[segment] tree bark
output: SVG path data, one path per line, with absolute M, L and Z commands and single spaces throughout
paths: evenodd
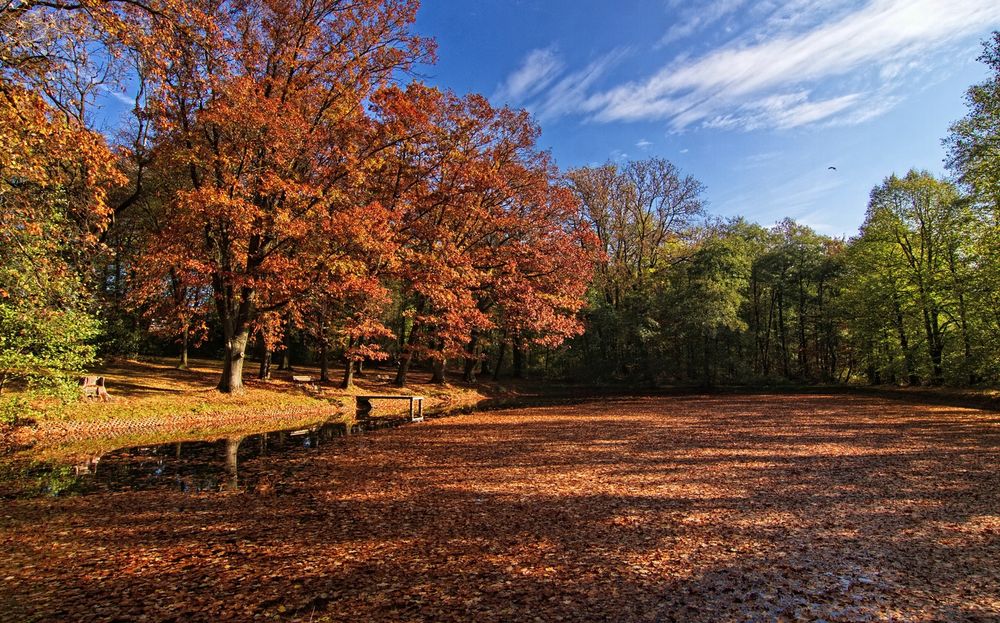
M 183 329 L 182 344 L 182 348 L 180 356 L 180 360 L 177 368 L 181 370 L 188 370 L 188 353 L 189 347 L 190 323 L 185 323 Z
M 782 370 L 785 379 L 790 379 L 790 369 L 787 342 L 787 336 L 786 325 L 784 315 L 784 302 L 783 289 L 779 290 L 777 303 L 778 307 L 778 323 L 779 335 L 782 359 Z
M 517 337 L 515 340 L 513 351 L 513 373 L 515 378 L 520 379 L 525 378 L 526 358 L 527 358 L 526 347 L 523 338 Z
M 466 355 L 464 363 L 463 378 L 463 382 L 474 383 L 476 380 L 476 368 L 479 362 L 479 354 L 478 350 L 479 336 L 479 330 L 473 329 L 470 339 L 466 349 Z
M 410 366 L 412 362 L 414 348 L 417 342 L 419 332 L 419 328 L 415 320 L 410 329 L 410 333 L 405 339 L 394 383 L 395 387 L 405 387 Z M 415 306 L 416 316 L 422 314 L 425 304 L 422 298 L 418 298 Z M 402 330 L 405 331 L 405 322 Z
M 799 341 L 798 348 L 799 372 L 803 379 L 807 380 L 811 377 L 811 373 L 808 356 L 808 348 L 806 332 L 806 301 L 804 283 L 800 267 L 798 274 L 798 333 Z
M 320 329 L 319 349 L 320 369 L 320 381 L 326 383 L 330 381 L 329 368 L 329 349 L 325 326 L 321 324 Z
M 330 381 L 328 348 L 327 348 L 326 344 L 321 344 L 320 349 L 320 381 L 326 383 Z
M 290 359 L 290 355 L 292 346 L 292 334 L 291 330 L 292 326 L 290 320 L 286 320 L 285 324 L 284 347 L 280 364 L 278 369 L 281 371 L 291 371 L 293 370 Z
M 353 380 L 355 368 L 355 364 L 356 363 L 347 358 L 344 373 L 340 387 L 343 389 L 349 389 L 353 384 Z
M 507 346 L 506 334 L 501 340 L 492 379 L 495 381 L 499 380 L 504 358 L 505 358 Z
M 438 358 L 434 358 L 432 365 L 432 376 L 431 383 L 442 385 L 446 382 L 446 378 L 445 370 L 447 361 L 443 354 Z
M 244 438 L 241 436 L 226 439 L 225 462 L 225 468 L 230 480 L 225 487 L 234 491 L 238 489 L 238 452 L 240 445 Z
M 893 302 L 894 320 L 900 345 L 904 356 L 904 371 L 909 385 L 914 386 L 921 384 L 919 378 L 915 371 L 915 365 L 913 359 L 913 354 L 910 348 L 907 334 L 905 328 L 904 317 L 901 306 L 898 299 L 898 295 L 894 290 L 893 297 Z
M 258 377 L 261 380 L 269 380 L 271 376 L 272 354 L 270 350 L 264 347 L 260 362 Z
M 222 374 L 217 388 L 220 392 L 238 394 L 244 391 L 242 375 L 245 358 L 245 350 L 249 335 L 247 330 L 243 329 L 226 339 Z

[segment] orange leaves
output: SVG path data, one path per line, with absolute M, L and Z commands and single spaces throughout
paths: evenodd
M 590 263 L 569 223 L 575 219 L 576 205 L 571 195 L 556 184 L 552 164 L 535 146 L 538 130 L 525 112 L 493 108 L 485 98 L 475 95 L 461 97 L 415 85 L 404 91 L 386 90 L 375 97 L 385 143 L 393 146 L 393 157 L 382 157 L 381 177 L 395 182 L 381 189 L 386 204 L 400 211 L 399 236 L 403 246 L 400 273 L 414 311 L 415 330 L 423 339 L 409 347 L 439 358 L 438 352 L 461 354 L 474 331 L 508 323 L 501 313 L 505 305 L 534 308 L 554 298 L 524 296 L 534 290 L 552 291 L 562 303 L 558 307 L 548 304 L 550 323 L 537 322 L 538 327 L 560 324 L 558 320 L 574 316 L 587 279 Z M 567 335 L 573 332 L 560 329 L 551 335 Z M 541 312 L 527 311 L 541 319 Z M 545 272 L 549 280 L 538 279 Z
M 395 72 L 426 55 L 427 42 L 407 32 L 416 12 L 416 2 L 394 1 L 345 3 L 333 0 L 306 3 L 282 0 L 251 0 L 233 4 L 193 2 L 192 27 L 157 24 L 160 38 L 143 51 L 153 79 L 154 104 L 151 108 L 163 173 L 178 183 L 166 196 L 168 224 L 154 236 L 148 249 L 166 266 L 178 266 L 196 257 L 201 288 L 210 288 L 227 340 L 241 349 L 248 331 L 265 324 L 263 315 L 302 302 L 306 294 L 334 274 L 369 272 L 367 268 L 387 266 L 393 248 L 382 243 L 388 213 L 367 193 L 370 122 L 361 104 Z
M 268 619 L 330 621 L 889 621 L 992 621 L 1000 601 L 996 473 L 995 418 L 991 414 L 845 395 L 614 397 L 538 408 L 484 412 L 328 442 L 279 454 L 244 441 L 240 448 L 239 473 L 246 486 L 234 494 L 180 493 L 173 477 L 137 481 L 140 487 L 63 499 L 6 500 L 0 543 L 0 591 L 11 619 L 71 620 L 93 618 L 167 620 Z M 223 469 L 222 445 L 191 454 L 200 469 Z M 129 463 L 109 456 L 106 474 L 124 472 Z M 169 472 L 179 464 L 172 455 L 158 457 Z

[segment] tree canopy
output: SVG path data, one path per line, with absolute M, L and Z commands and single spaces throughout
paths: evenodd
M 945 138 L 953 180 L 918 171 L 889 176 L 871 192 L 865 223 L 851 240 L 826 237 L 788 218 L 771 227 L 708 215 L 703 184 L 662 157 L 561 171 L 538 143 L 541 129 L 526 111 L 494 106 L 485 97 L 428 87 L 412 74 L 414 66 L 434 60 L 435 43 L 414 33 L 417 0 L 245 0 L 237 3 L 89 0 L 75 4 L 18 2 L 0 8 L 0 389 L 6 386 L 63 387 L 100 355 L 178 352 L 182 368 L 192 348 L 223 359 L 219 391 L 241 392 L 246 358 L 259 357 L 261 378 L 268 377 L 272 352 L 312 359 L 329 382 L 331 359 L 342 363 L 345 388 L 365 362 L 393 362 L 400 387 L 414 366 L 425 367 L 443 384 L 450 369 L 470 383 L 481 373 L 525 375 L 531 367 L 566 377 L 631 383 L 838 382 L 969 384 L 998 381 L 1000 261 L 1000 34 L 994 33 L 980 57 L 992 74 L 965 94 L 969 112 Z M 109 133 L 96 131 L 94 109 L 102 94 L 128 85 L 135 97 L 129 120 Z

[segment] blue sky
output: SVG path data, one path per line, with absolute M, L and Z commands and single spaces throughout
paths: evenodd
M 424 0 L 417 20 L 417 31 L 438 41 L 438 64 L 419 69 L 426 82 L 462 93 L 479 91 L 495 102 L 529 109 L 543 129 L 541 147 L 551 150 L 561 168 L 654 156 L 667 158 L 705 183 L 709 212 L 721 216 L 741 215 L 768 226 L 787 216 L 829 235 L 854 235 L 863 218 L 869 191 L 887 175 L 917 167 L 944 175 L 942 140 L 950 123 L 964 115 L 964 89 L 986 77 L 985 68 L 975 60 L 989 31 L 1000 28 L 1000 3 L 996 0 L 790 0 L 786 2 L 647 0 Z

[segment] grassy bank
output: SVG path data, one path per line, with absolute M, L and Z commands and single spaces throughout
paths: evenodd
M 214 390 L 222 365 L 213 360 L 192 360 L 188 370 L 177 370 L 172 360 L 117 361 L 89 372 L 105 377 L 111 402 L 82 399 L 69 404 L 39 403 L 39 413 L 25 420 L 8 435 L 5 452 L 9 460 L 35 460 L 72 462 L 119 447 L 214 438 L 238 434 L 251 434 L 279 428 L 301 427 L 332 419 L 352 419 L 356 394 L 414 394 L 426 396 L 425 409 L 431 413 L 470 407 L 498 392 L 496 385 L 431 385 L 427 374 L 416 372 L 405 389 L 392 386 L 389 372 L 374 370 L 357 377 L 355 386 L 345 391 L 331 384 L 293 382 L 292 375 L 319 378 L 318 369 L 299 366 L 293 371 L 275 371 L 269 381 L 246 378 L 246 391 L 240 395 L 225 395 Z M 400 404 L 379 405 L 381 415 L 404 414 Z

